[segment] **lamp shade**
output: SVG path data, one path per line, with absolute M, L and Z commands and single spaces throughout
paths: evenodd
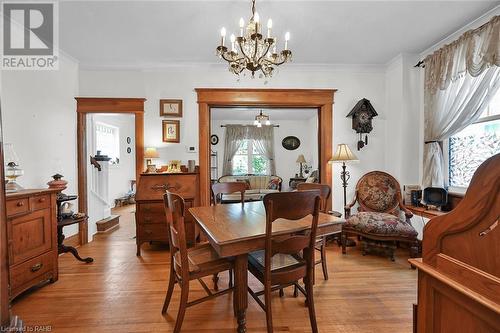
M 150 147 L 151 148 L 146 148 L 145 151 L 144 158 L 149 159 L 155 158 L 159 158 L 159 154 L 156 148 Z
M 296 162 L 297 163 L 306 163 L 306 162 L 305 158 L 303 154 L 300 154 L 297 159 Z
M 338 144 L 337 149 L 335 153 L 330 160 L 329 163 L 333 163 L 337 162 L 342 163 L 340 162 L 354 161 L 358 161 L 358 159 L 350 149 L 347 144 Z

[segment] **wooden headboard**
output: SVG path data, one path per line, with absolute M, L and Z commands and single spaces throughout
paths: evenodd
M 500 157 L 499 153 L 486 161 L 478 168 L 463 199 L 454 210 L 447 214 L 431 219 L 424 229 L 423 240 L 422 259 L 411 259 L 410 263 L 419 269 L 418 286 L 418 299 L 416 332 L 500 332 Z

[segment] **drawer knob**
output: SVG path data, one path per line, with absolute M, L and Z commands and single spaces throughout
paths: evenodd
M 150 230 L 145 230 L 145 233 L 148 234 L 152 234 L 152 231 Z
M 37 263 L 39 264 L 36 264 L 31 267 L 31 271 L 34 272 L 38 271 L 39 270 L 43 267 L 43 264 L 41 263 Z
M 143 220 L 147 223 L 148 223 L 152 222 L 152 218 L 146 218 Z
M 41 198 L 37 201 L 41 203 L 42 203 L 46 201 L 46 199 L 45 198 Z
M 24 202 L 23 201 L 19 201 L 17 204 L 18 207 L 20 207 L 24 206 Z

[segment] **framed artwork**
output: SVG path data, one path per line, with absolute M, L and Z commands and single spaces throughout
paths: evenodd
M 293 136 L 286 136 L 282 141 L 282 145 L 285 149 L 289 150 L 293 150 L 297 149 L 300 145 L 301 143 L 299 139 L 297 137 Z
M 160 99 L 160 116 L 163 117 L 182 117 L 182 100 L 178 99 Z
M 178 120 L 164 120 L 163 119 L 162 124 L 163 142 L 178 143 L 180 142 L 180 121 Z

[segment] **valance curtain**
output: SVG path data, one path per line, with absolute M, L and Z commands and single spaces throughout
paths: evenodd
M 224 152 L 223 169 L 223 175 L 232 175 L 232 163 L 234 156 L 242 144 L 242 140 L 246 138 L 246 130 L 245 126 L 239 125 L 226 125 L 225 138 Z
M 258 153 L 266 157 L 269 161 L 269 169 L 271 175 L 276 175 L 275 157 L 274 150 L 274 126 L 262 126 L 264 127 L 248 126 L 248 138 L 253 140 L 253 145 L 256 149 Z
M 495 95 L 500 86 L 500 16 L 496 16 L 486 24 L 476 30 L 468 31 L 456 41 L 440 49 L 425 59 L 425 79 L 424 114 L 425 123 L 424 136 L 425 143 L 424 154 L 424 172 L 423 185 L 445 187 L 444 158 L 440 143 L 463 129 L 478 119 Z
M 272 176 L 276 174 L 274 147 L 274 127 L 270 126 L 264 126 L 260 128 L 255 126 L 235 125 L 226 125 L 224 154 L 223 167 L 223 175 L 232 175 L 232 161 L 236 153 L 240 147 L 243 139 L 251 139 L 258 153 L 266 157 L 269 161 L 270 172 Z

